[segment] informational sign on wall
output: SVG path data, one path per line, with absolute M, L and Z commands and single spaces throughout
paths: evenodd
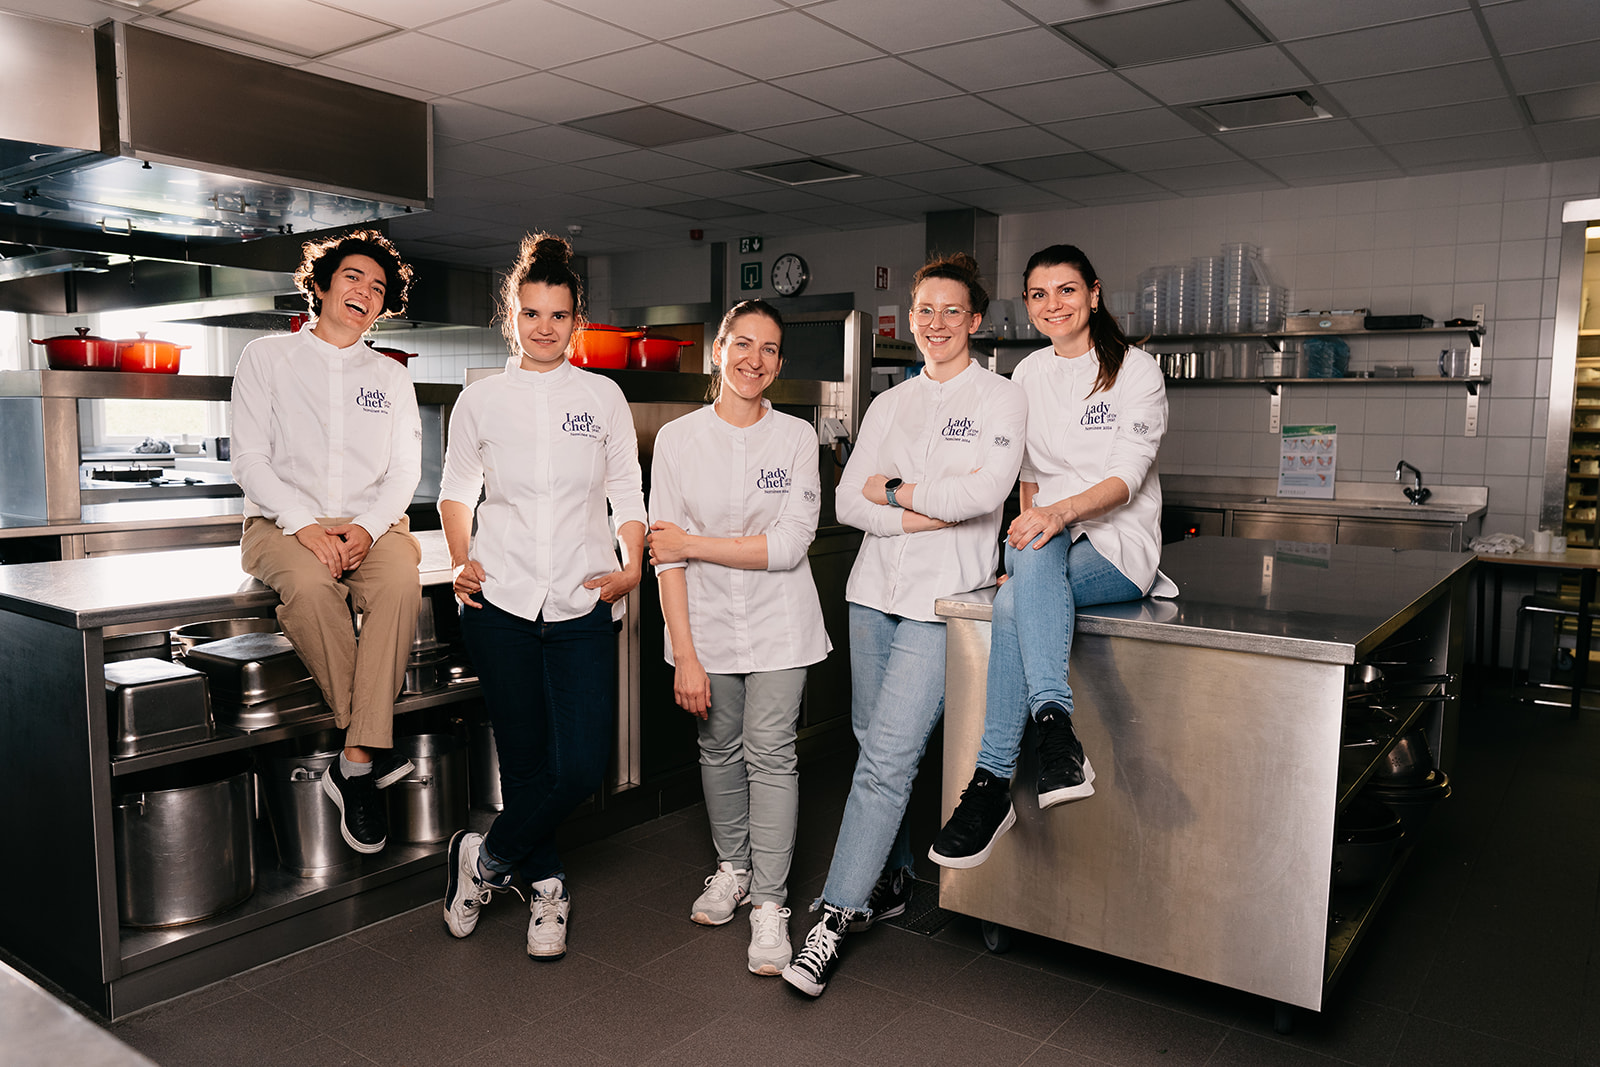
M 1334 497 L 1337 442 L 1336 427 L 1332 425 L 1297 425 L 1282 427 L 1278 488 L 1277 495 L 1282 498 L 1329 499 Z
M 757 291 L 763 288 L 763 277 L 762 262 L 741 263 L 741 291 Z
M 743 255 L 763 252 L 763 239 L 759 236 L 747 236 L 739 238 L 739 253 Z
M 889 338 L 896 338 L 899 321 L 900 310 L 898 306 L 888 305 L 877 307 L 877 335 Z

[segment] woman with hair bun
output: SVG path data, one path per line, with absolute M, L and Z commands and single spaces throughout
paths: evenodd
M 852 728 L 861 747 L 820 906 L 822 915 L 782 975 L 788 983 L 810 996 L 820 996 L 838 962 L 843 936 L 904 911 L 910 892 L 913 854 L 903 821 L 911 787 L 931 732 L 943 711 L 945 627 L 934 611 L 935 599 L 993 585 L 998 561 L 998 535 L 1003 503 L 1017 479 L 1026 427 L 1027 401 L 1021 388 L 972 361 L 968 339 L 979 328 L 989 300 L 974 259 L 960 253 L 927 263 L 912 280 L 910 323 L 925 369 L 875 399 L 863 418 L 856 445 L 837 488 L 838 518 L 866 532 L 847 585 L 852 673 Z
M 626 596 L 640 581 L 646 526 L 636 437 L 629 406 L 615 382 L 569 364 L 567 351 L 584 309 L 581 282 L 570 265 L 571 247 L 561 237 L 528 235 L 501 291 L 502 324 L 511 352 L 504 373 L 465 387 L 452 413 L 438 509 L 454 567 L 463 638 L 475 664 L 495 735 L 505 806 L 486 835 L 461 830 L 450 841 L 444 919 L 454 937 L 472 934 L 482 906 L 520 870 L 531 886 L 528 955 L 547 962 L 564 956 L 570 904 L 554 835 L 571 810 L 601 787 L 615 729 L 616 635 Z
M 701 778 L 719 864 L 690 908 L 690 919 L 709 926 L 727 923 L 742 903 L 752 903 L 747 969 L 757 975 L 778 975 L 791 958 L 786 897 L 798 815 L 797 724 L 808 668 L 831 651 L 807 555 L 821 513 L 816 431 L 809 423 L 774 410 L 763 394 L 781 371 L 782 318 L 769 304 L 749 299 L 725 314 L 712 346 L 716 388 L 714 403 L 665 425 L 656 436 L 652 465 L 649 548 L 657 572 L 676 702 L 698 718 Z
M 1024 296 L 1030 320 L 1053 344 L 1026 356 L 1012 377 L 1028 395 L 1029 422 L 1020 489 L 1021 512 L 1007 532 L 1007 575 L 994 602 L 984 735 L 974 775 L 929 853 L 932 860 L 948 868 L 970 868 L 982 863 L 1016 818 L 1009 790 L 1028 718 L 1035 721 L 1039 762 L 1037 798 L 1040 809 L 1091 796 L 1095 773 L 1072 726 L 1073 699 L 1067 678 L 1076 607 L 1176 595 L 1176 586 L 1159 572 L 1161 496 L 1156 459 L 1168 412 L 1163 376 L 1151 355 L 1131 347 L 1105 305 L 1099 279 L 1083 252 L 1071 245 L 1053 245 L 1034 254 L 1024 272 Z

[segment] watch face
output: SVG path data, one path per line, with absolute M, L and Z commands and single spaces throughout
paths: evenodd
M 783 296 L 793 296 L 800 292 L 809 280 L 809 270 L 804 260 L 797 254 L 789 253 L 781 256 L 774 262 L 771 274 L 771 284 L 774 291 Z

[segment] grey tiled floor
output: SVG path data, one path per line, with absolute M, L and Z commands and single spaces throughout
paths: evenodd
M 1572 724 L 1559 712 L 1498 709 L 1465 714 L 1453 798 L 1438 808 L 1401 882 L 1323 1014 L 1302 1013 L 1288 1037 L 1273 1032 L 1271 1006 L 1259 998 L 1024 935 L 1003 957 L 986 953 L 976 923 L 959 917 L 931 937 L 887 926 L 847 941 L 845 958 L 826 994 L 815 1002 L 745 971 L 746 913 L 722 928 L 701 928 L 686 920 L 687 906 L 714 860 L 700 807 L 673 814 L 568 855 L 573 911 L 570 955 L 558 964 L 536 964 L 524 955 L 526 912 L 515 899 L 497 900 L 471 939 L 452 940 L 433 904 L 132 1016 L 111 1029 L 163 1065 L 680 1064 L 987 1064 L 1065 1067 L 1093 1064 L 1600 1064 L 1600 714 Z M 803 778 L 802 831 L 791 890 L 797 940 L 811 924 L 801 905 L 821 888 L 847 781 L 846 765 L 813 770 Z M 925 800 L 913 815 L 926 826 Z

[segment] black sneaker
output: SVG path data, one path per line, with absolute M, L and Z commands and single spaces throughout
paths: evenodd
M 1072 727 L 1070 714 L 1058 705 L 1046 704 L 1036 717 L 1039 770 L 1037 785 L 1038 805 L 1041 810 L 1059 803 L 1086 798 L 1093 794 L 1094 772 Z
M 980 767 L 976 771 L 950 818 L 938 834 L 929 852 L 929 858 L 941 866 L 958 869 L 974 868 L 988 858 L 995 843 L 1015 822 L 1016 816 L 1010 797 L 1009 781 L 997 777 Z
M 375 771 L 349 778 L 343 775 L 336 758 L 321 778 L 323 791 L 340 810 L 340 827 L 343 838 L 356 851 L 366 854 L 378 853 L 386 845 L 387 817 L 385 800 L 380 796 L 375 780 Z
M 374 756 L 372 774 L 375 780 L 375 786 L 379 789 L 388 788 L 415 770 L 415 764 L 410 758 L 394 749 L 377 750 Z
M 781 972 L 781 977 L 793 987 L 813 997 L 820 996 L 839 960 L 840 944 L 852 921 L 859 917 L 860 913 L 824 902 L 822 918 L 811 929 L 802 948 Z
M 915 880 L 912 872 L 905 868 L 885 871 L 874 887 L 868 901 L 868 913 L 851 921 L 847 932 L 860 933 L 871 928 L 874 924 L 903 914 L 911 899 Z

